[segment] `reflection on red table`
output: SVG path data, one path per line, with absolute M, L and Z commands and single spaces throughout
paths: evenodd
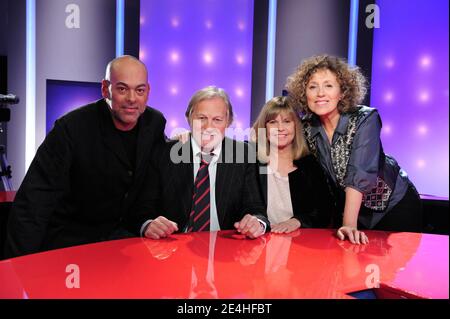
M 0 262 L 0 298 L 231 298 L 352 298 L 349 293 L 368 289 L 380 283 L 379 296 L 391 296 L 413 298 L 449 298 L 448 236 L 410 233 L 395 233 L 368 231 L 370 244 L 359 246 L 340 241 L 333 236 L 334 230 L 316 229 L 303 229 L 287 235 L 268 234 L 255 240 L 245 239 L 231 231 L 178 234 L 162 240 L 135 238 L 98 243 L 45 252 L 16 258 Z
M 14 200 L 16 193 L 16 191 L 0 191 L 0 203 L 12 203 Z

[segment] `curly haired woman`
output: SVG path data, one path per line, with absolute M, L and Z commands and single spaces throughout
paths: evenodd
M 381 121 L 378 111 L 370 107 L 359 105 L 363 100 L 366 93 L 366 81 L 358 67 L 352 67 L 341 58 L 326 55 L 307 58 L 288 79 L 286 86 L 291 100 L 305 115 L 302 120 L 306 139 L 310 150 L 317 158 L 326 172 L 333 189 L 338 211 L 344 213 L 334 220 L 338 237 L 342 240 L 348 238 L 353 244 L 368 244 L 368 236 L 360 229 L 375 229 L 379 230 L 420 232 L 422 223 L 422 210 L 420 198 L 414 186 L 394 158 L 384 153 L 380 139 Z

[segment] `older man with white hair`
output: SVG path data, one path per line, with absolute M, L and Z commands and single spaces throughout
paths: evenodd
M 228 96 L 224 90 L 213 86 L 209 86 L 198 91 L 193 95 L 188 105 L 186 116 L 192 132 L 186 143 L 179 141 L 168 142 L 163 151 L 157 154 L 159 158 L 157 166 L 160 174 L 160 192 L 158 213 L 143 226 L 142 233 L 145 237 L 156 239 L 164 238 L 175 232 L 211 231 L 233 229 L 250 238 L 255 238 L 264 234 L 269 228 L 265 206 L 258 187 L 257 177 L 256 154 L 252 146 L 246 143 L 233 140 L 225 137 L 225 131 L 233 119 L 233 110 Z

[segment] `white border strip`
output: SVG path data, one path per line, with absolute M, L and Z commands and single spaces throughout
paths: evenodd
M 358 22 L 359 0 L 351 0 L 350 13 L 349 31 L 348 50 L 348 63 L 351 65 L 356 65 L 357 49 Z
M 270 100 L 274 95 L 274 83 L 275 61 L 275 53 L 276 31 L 276 27 L 277 5 L 277 0 L 269 0 L 269 5 L 268 28 L 267 53 L 266 76 L 266 101 Z
M 116 57 L 120 56 L 124 54 L 124 25 L 125 5 L 124 0 L 116 0 Z
M 26 0 L 26 115 L 25 124 L 26 128 L 25 141 L 25 170 L 26 172 L 33 159 L 36 151 L 35 147 L 36 137 L 35 138 L 36 128 L 36 4 L 35 0 Z

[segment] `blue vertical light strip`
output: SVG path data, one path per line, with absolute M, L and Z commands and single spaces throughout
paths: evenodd
M 26 103 L 25 136 L 25 171 L 27 170 L 32 161 L 35 154 L 35 138 L 36 116 L 36 4 L 35 0 L 27 0 L 26 3 Z
M 348 50 L 348 63 L 351 65 L 356 65 L 357 49 L 358 22 L 359 0 L 351 0 L 350 13 L 349 31 Z
M 269 0 L 269 5 L 268 28 L 267 53 L 266 78 L 266 101 L 270 100 L 274 95 L 274 82 L 275 60 L 275 52 L 276 30 L 277 3 L 277 0 Z
M 124 26 L 125 4 L 125 0 L 116 0 L 116 57 L 120 56 L 124 54 Z

